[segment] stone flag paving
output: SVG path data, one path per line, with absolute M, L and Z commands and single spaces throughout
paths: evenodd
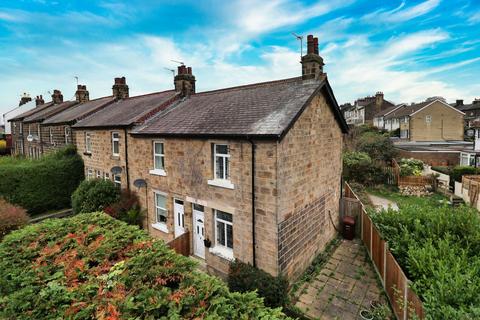
M 348 320 L 361 319 L 359 314 L 362 309 L 370 309 L 370 301 L 375 300 L 385 303 L 387 301 L 380 283 L 377 281 L 377 277 L 365 249 L 359 239 L 353 241 L 343 240 L 332 255 L 318 276 L 311 282 L 306 284 L 299 291 L 299 298 L 296 305 L 307 316 L 313 319 L 319 319 L 323 320 L 336 319 Z

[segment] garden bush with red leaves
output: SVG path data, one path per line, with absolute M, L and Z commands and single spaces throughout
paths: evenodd
M 104 212 L 113 217 L 120 220 L 132 225 L 137 225 L 141 227 L 142 223 L 143 213 L 140 206 L 138 198 L 136 194 L 128 190 L 125 189 L 121 191 L 120 197 L 118 201 L 108 206 L 104 210 Z
M 2 198 L 0 198 L 0 240 L 7 234 L 12 231 L 18 229 L 27 224 L 29 220 L 29 216 L 27 215 L 26 210 L 18 206 L 11 204 Z
M 67 219 L 49 219 L 41 223 L 29 225 L 6 236 L 0 244 L 0 319 L 23 319 L 27 320 L 58 319 L 75 319 L 79 320 L 96 319 L 106 320 L 127 319 L 260 319 L 264 320 L 289 319 L 278 309 L 267 308 L 254 292 L 243 293 L 231 292 L 221 280 L 198 271 L 193 260 L 179 255 L 167 247 L 163 241 L 154 239 L 137 227 L 112 218 L 103 212 L 81 214 Z

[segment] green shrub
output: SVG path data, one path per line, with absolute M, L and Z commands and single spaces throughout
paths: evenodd
M 7 235 L 0 244 L 0 319 L 19 319 L 32 320 L 55 319 L 203 319 L 287 319 L 280 310 L 267 308 L 255 293 L 231 293 L 221 280 L 196 270 L 195 262 L 170 250 L 163 241 L 155 240 L 136 227 L 114 219 L 103 213 L 90 213 L 64 219 L 49 219 L 41 223 L 31 225 Z
M 143 215 L 143 211 L 142 211 L 136 194 L 128 190 L 122 190 L 121 192 L 120 199 L 116 202 L 108 206 L 103 211 L 113 217 L 132 225 L 137 225 L 142 227 Z
M 228 285 L 231 291 L 241 292 L 256 291 L 260 297 L 263 297 L 265 305 L 271 307 L 283 307 L 287 305 L 288 301 L 288 281 L 282 276 L 275 277 L 269 274 L 264 271 L 239 261 L 235 261 L 230 264 L 230 269 L 228 277 Z
M 366 185 L 373 185 L 384 182 L 385 175 L 381 167 L 373 162 L 369 155 L 363 152 L 343 152 L 343 176 L 345 180 L 350 181 L 354 181 Z
M 452 172 L 453 167 L 437 166 L 432 166 L 431 169 L 438 172 L 445 174 L 450 176 Z
M 428 319 L 478 319 L 480 314 L 480 238 L 480 218 L 478 212 L 473 208 L 464 206 L 455 208 L 437 202 L 429 204 L 425 200 L 421 204 L 403 203 L 399 211 L 388 210 L 377 213 L 371 212 L 372 219 L 384 238 L 388 241 L 390 249 L 412 283 L 412 288 L 421 297 Z
M 421 175 L 424 168 L 424 163 L 420 160 L 411 158 L 409 159 L 404 158 L 399 161 L 400 171 L 400 175 L 403 176 L 419 176 Z
M 26 209 L 29 213 L 33 215 L 47 211 L 66 208 L 70 207 L 70 199 L 73 192 L 84 178 L 84 170 L 82 158 L 77 154 L 74 147 L 70 146 L 57 152 L 43 157 L 37 160 L 30 160 L 12 157 L 2 160 L 0 167 L 0 195 L 6 199 L 10 203 L 18 205 Z
M 396 153 L 392 142 L 387 134 L 380 134 L 377 132 L 366 132 L 359 137 L 357 143 L 356 147 L 356 151 L 368 153 L 372 160 L 385 161 L 389 161 L 394 158 Z
M 112 181 L 101 179 L 92 179 L 90 180 L 84 180 L 75 191 L 72 196 L 72 208 L 75 213 L 83 213 L 88 212 L 101 211 L 110 205 L 118 201 L 120 197 L 120 191 Z
M 480 172 L 477 168 L 469 166 L 457 166 L 453 168 L 451 173 L 451 177 L 454 181 L 461 182 L 462 180 L 462 176 L 465 175 L 474 175 L 479 173 Z
M 27 224 L 29 220 L 26 210 L 18 206 L 12 205 L 2 198 L 0 198 L 0 240 L 7 234 L 14 230 L 18 229 Z

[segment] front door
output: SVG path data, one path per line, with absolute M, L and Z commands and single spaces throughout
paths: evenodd
M 205 257 L 205 249 L 204 240 L 205 236 L 204 221 L 204 207 L 200 205 L 193 204 L 193 212 L 194 246 L 194 253 L 195 255 L 204 259 Z
M 183 201 L 178 199 L 174 199 L 174 222 L 175 226 L 174 231 L 175 237 L 179 237 L 181 235 L 185 233 L 184 214 L 184 205 Z

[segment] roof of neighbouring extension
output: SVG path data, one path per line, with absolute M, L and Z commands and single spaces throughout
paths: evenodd
M 375 114 L 374 117 L 380 117 L 385 116 L 389 114 L 397 109 L 403 107 L 401 106 L 405 106 L 402 104 L 400 105 L 394 105 L 383 110 Z
M 57 114 L 78 103 L 77 101 L 68 101 L 52 105 L 49 107 L 43 109 L 27 117 L 25 117 L 23 121 L 26 123 L 37 122 L 42 121 L 49 117 Z
M 329 84 L 325 77 L 322 81 L 312 80 L 302 80 L 301 77 L 260 83 L 199 93 L 193 95 L 134 130 L 132 134 L 145 135 L 179 136 L 230 137 L 257 137 L 280 138 L 284 135 L 316 94 L 322 91 L 339 125 L 343 132 L 348 132 L 348 127 L 341 113 Z
M 104 107 L 110 103 L 114 102 L 115 98 L 113 96 L 109 96 L 92 100 L 76 105 L 61 112 L 45 120 L 43 123 L 48 125 L 68 123 L 80 120 L 86 117 Z
M 179 94 L 173 90 L 166 91 L 131 97 L 117 101 L 108 105 L 108 106 L 73 125 L 74 128 L 91 128 L 122 127 L 136 124 L 144 120 L 150 116 L 166 108 L 174 101 L 178 98 Z
M 408 105 L 405 105 L 398 109 L 394 111 L 385 117 L 387 119 L 397 118 L 401 117 L 410 116 L 424 108 L 426 108 L 433 104 L 437 102 L 443 105 L 448 108 L 450 108 L 455 111 L 459 113 L 464 114 L 463 112 L 459 110 L 440 100 L 436 99 L 437 100 L 433 100 L 425 101 L 420 103 Z
M 20 114 L 8 120 L 10 121 L 14 121 L 21 120 L 25 119 L 25 118 L 37 113 L 38 112 L 42 111 L 47 108 L 53 105 L 53 102 L 47 102 L 47 103 L 37 106 L 34 108 L 30 110 Z

